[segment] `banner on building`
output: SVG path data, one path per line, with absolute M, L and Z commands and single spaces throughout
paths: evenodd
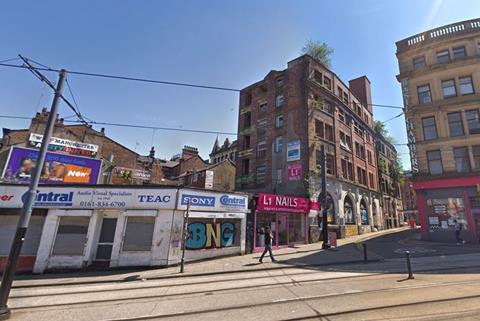
M 288 180 L 291 181 L 298 181 L 302 179 L 302 165 L 299 163 L 296 163 L 292 164 L 288 164 Z
M 247 195 L 206 192 L 195 190 L 185 190 L 179 190 L 179 199 L 177 209 L 186 210 L 188 204 L 190 204 L 190 208 L 194 211 L 219 211 L 244 212 L 248 212 L 248 199 Z
M 118 177 L 130 178 L 134 179 L 143 180 L 150 180 L 151 178 L 151 173 L 148 171 L 138 169 L 134 169 L 122 167 L 116 167 L 115 170 Z
M 51 137 L 48 146 L 48 150 L 54 152 L 62 152 L 74 155 L 84 156 L 95 157 L 98 151 L 98 145 L 73 141 L 66 139 L 59 138 L 55 137 Z M 29 139 L 29 144 L 31 147 L 40 148 L 43 139 L 43 135 L 34 133 L 31 133 Z
M 301 145 L 300 140 L 296 140 L 287 143 L 287 162 L 300 160 L 300 149 Z
M 208 189 L 212 189 L 213 187 L 214 176 L 214 172 L 210 170 L 207 170 L 206 173 L 205 184 L 205 188 Z
M 101 160 L 55 153 L 47 152 L 45 161 L 40 180 L 40 184 L 70 184 L 74 183 L 83 184 L 96 184 L 98 180 L 102 162 Z M 30 183 L 31 176 L 35 169 L 39 151 L 20 147 L 11 147 L 10 154 L 8 160 L 3 172 L 2 177 L 6 182 L 13 183 Z

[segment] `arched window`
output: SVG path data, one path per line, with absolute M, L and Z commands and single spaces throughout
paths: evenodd
M 369 223 L 369 215 L 367 207 L 364 199 L 362 199 L 360 203 L 360 209 L 361 219 L 361 223 L 364 225 L 368 225 Z
M 326 206 L 327 212 L 327 219 L 329 224 L 336 224 L 335 209 L 333 199 L 329 193 L 327 191 L 327 208 Z M 318 200 L 319 200 L 319 204 L 322 204 L 323 197 L 323 193 L 321 193 Z M 323 207 L 321 206 L 322 211 L 321 214 L 323 214 Z
M 345 224 L 355 224 L 355 222 L 353 204 L 349 196 L 346 196 L 344 200 L 344 210 Z

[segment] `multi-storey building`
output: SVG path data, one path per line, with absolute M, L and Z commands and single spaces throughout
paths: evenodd
M 210 163 L 212 164 L 216 164 L 221 162 L 227 159 L 229 159 L 233 162 L 235 162 L 235 160 L 237 149 L 237 141 L 230 142 L 230 141 L 227 137 L 224 142 L 220 147 L 220 145 L 217 137 L 215 141 L 213 146 L 212 151 L 209 156 L 210 158 Z
M 348 85 L 343 82 L 332 71 L 310 56 L 304 55 L 289 62 L 287 69 L 280 71 L 271 70 L 264 79 L 243 89 L 240 94 L 237 153 L 237 190 L 246 191 L 256 194 L 266 193 L 296 197 L 308 197 L 313 201 L 317 201 L 321 186 L 319 176 L 320 146 L 324 144 L 326 152 L 327 191 L 329 201 L 327 205 L 330 227 L 338 231 L 339 236 L 361 233 L 382 225 L 377 173 L 370 87 L 370 81 L 364 76 L 350 81 Z M 285 213 L 268 211 L 254 215 L 255 229 L 270 225 L 279 236 L 275 245 L 281 246 L 296 241 L 306 241 L 309 233 L 311 242 L 318 238 L 318 228 L 315 214 L 308 218 L 308 210 L 293 209 L 289 206 Z M 286 204 L 295 206 L 303 204 L 302 200 L 290 199 Z M 270 199 L 259 197 L 260 202 Z M 261 204 L 263 208 L 271 208 L 266 204 Z M 256 240 L 255 244 L 262 244 L 261 240 Z
M 407 220 L 412 218 L 419 224 L 418 215 L 417 204 L 415 191 L 413 188 L 411 180 L 412 176 L 412 171 L 405 171 L 403 175 L 404 179 L 403 182 L 403 186 L 401 190 L 402 195 L 403 211 L 404 216 Z
M 383 219 L 384 227 L 389 228 L 400 226 L 404 221 L 402 200 L 401 195 L 401 188 L 400 177 L 402 173 L 399 172 L 395 165 L 397 161 L 397 152 L 393 144 L 386 139 L 382 134 L 377 131 L 376 134 L 376 142 L 377 162 L 379 182 L 379 189 L 382 201 Z
M 404 100 L 406 120 L 413 174 L 412 183 L 416 193 L 423 238 L 433 240 L 454 240 L 455 220 L 461 224 L 463 237 L 469 241 L 478 241 L 477 231 L 480 231 L 480 199 L 477 186 L 480 182 L 480 110 L 480 19 L 475 19 L 456 23 L 430 30 L 407 38 L 396 43 L 399 68 L 398 80 L 401 84 Z

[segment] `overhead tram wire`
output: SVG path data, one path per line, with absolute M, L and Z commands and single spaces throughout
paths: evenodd
M 68 70 L 67 73 L 73 75 L 77 75 L 93 77 L 106 78 L 112 79 L 132 81 L 150 83 L 169 85 L 189 87 L 196 88 L 216 90 L 235 92 L 241 92 L 241 89 L 208 85 L 177 82 L 144 78 L 118 75 L 113 75 L 97 73 L 77 71 L 72 71 Z M 43 67 L 41 68 L 36 68 L 41 71 L 55 72 L 59 72 L 59 69 L 51 68 L 42 64 L 38 63 L 31 59 L 28 59 L 33 62 Z M 370 106 L 385 108 L 402 109 L 404 107 L 399 106 L 380 104 L 367 104 Z M 0 66 L 10 67 L 15 68 L 26 68 L 25 66 L 2 63 L 0 61 Z

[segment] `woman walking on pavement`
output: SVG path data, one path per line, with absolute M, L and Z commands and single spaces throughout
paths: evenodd
M 265 255 L 267 252 L 268 251 L 272 262 L 277 262 L 273 256 L 272 251 L 272 246 L 273 234 L 269 226 L 268 225 L 265 229 L 264 236 L 265 234 L 265 248 L 259 260 L 260 263 L 263 263 L 263 259 Z
M 455 235 L 457 242 L 457 244 L 465 244 L 465 240 L 463 240 L 460 236 L 460 232 L 461 234 L 462 227 L 461 223 L 459 223 L 456 219 L 453 221 L 455 225 L 454 224 L 455 231 Z

